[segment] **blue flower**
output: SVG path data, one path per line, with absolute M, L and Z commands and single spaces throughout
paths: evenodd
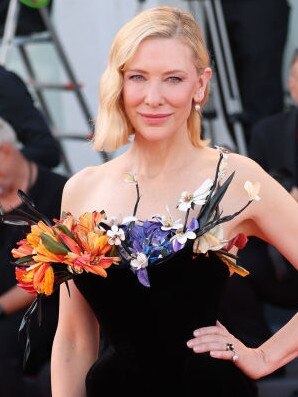
M 173 247 L 170 241 L 170 237 L 173 231 L 169 230 L 161 230 L 162 223 L 154 221 L 145 221 L 145 222 L 122 226 L 127 237 L 126 241 L 128 245 L 127 249 L 130 254 L 130 263 L 132 271 L 137 274 L 140 282 L 144 285 L 149 286 L 150 284 L 148 278 L 146 267 L 150 264 L 152 264 L 163 258 L 173 252 Z

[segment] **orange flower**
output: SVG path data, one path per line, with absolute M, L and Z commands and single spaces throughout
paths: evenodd
M 62 262 L 65 256 L 66 255 L 60 254 L 56 254 L 47 249 L 43 244 L 41 240 L 40 242 L 36 249 L 36 254 L 33 258 L 35 262 L 53 262 L 57 263 Z
M 87 231 L 93 231 L 102 220 L 105 219 L 105 214 L 106 213 L 102 212 L 92 211 L 94 212 L 86 212 L 82 215 L 79 217 L 78 228 L 79 229 L 87 229 Z
M 22 287 L 24 289 L 28 292 L 36 295 L 37 293 L 33 285 L 33 279 L 34 271 L 28 272 L 26 268 L 24 267 L 20 268 L 16 267 L 15 272 L 16 278 L 18 282 L 18 286 Z
M 40 263 L 38 267 L 36 269 L 33 276 L 33 285 L 37 292 L 41 294 L 44 294 L 48 296 L 52 294 L 53 293 L 54 279 L 54 272 L 52 266 L 51 266 L 47 263 Z
M 13 248 L 11 252 L 14 258 L 19 259 L 17 258 L 22 258 L 26 256 L 32 255 L 32 251 L 33 251 L 32 247 L 28 242 L 26 239 L 23 239 L 18 242 L 17 241 L 18 248 Z
M 19 286 L 32 293 L 39 293 L 47 295 L 47 296 L 53 294 L 54 278 L 54 272 L 52 267 L 47 263 L 38 263 L 34 265 L 27 268 L 24 267 L 20 268 L 16 268 L 16 276 Z
M 59 236 L 60 240 L 67 246 L 70 251 L 75 253 L 79 255 L 81 253 L 81 249 L 77 242 L 74 239 L 63 233 L 62 232 Z
M 107 256 L 113 247 L 108 243 L 109 239 L 105 230 L 102 230 L 98 225 L 105 217 L 104 212 L 86 212 L 77 219 L 73 217 L 70 213 L 64 212 L 61 219 L 56 220 L 52 226 L 48 226 L 45 222 L 41 221 L 31 226 L 31 231 L 27 234 L 26 239 L 21 240 L 18 244 L 18 248 L 13 248 L 12 253 L 17 263 L 16 276 L 18 281 L 18 285 L 31 292 L 36 292 L 39 294 L 51 295 L 53 291 L 60 283 L 72 278 L 73 273 L 79 274 L 84 271 L 107 277 L 106 269 L 110 266 L 119 262 L 119 257 Z

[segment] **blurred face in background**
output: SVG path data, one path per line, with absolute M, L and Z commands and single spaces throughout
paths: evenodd
M 297 107 L 298 105 L 298 55 L 297 57 L 293 64 L 292 64 L 289 78 L 288 82 L 288 86 L 290 93 L 291 96 Z
M 11 161 L 10 148 L 11 147 L 7 144 L 4 144 L 0 145 L 0 200 L 2 195 L 4 195 L 10 190 L 10 186 L 12 185 L 13 176 L 13 172 L 14 166 Z

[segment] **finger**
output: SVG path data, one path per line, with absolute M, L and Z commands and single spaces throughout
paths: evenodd
M 208 327 L 204 327 L 194 330 L 193 335 L 196 337 L 206 335 L 220 335 L 224 336 L 227 334 L 227 330 L 219 327 L 220 326 L 212 326 Z
M 228 332 L 226 327 L 222 324 L 221 324 L 219 320 L 216 321 L 216 326 L 217 326 L 224 330 Z
M 210 352 L 210 356 L 214 358 L 219 359 L 229 360 L 229 361 L 233 360 L 234 353 L 228 352 L 217 350 L 211 350 Z
M 212 351 L 219 351 L 226 352 L 229 357 L 231 357 L 231 352 L 226 350 L 226 344 L 221 341 L 201 342 L 199 342 L 195 339 L 187 342 L 187 346 L 191 348 L 194 352 L 198 353 L 202 353 Z
M 227 344 L 230 344 L 231 342 L 230 338 L 226 335 L 205 334 L 207 335 L 201 335 L 192 339 L 188 340 L 187 344 L 189 347 L 193 347 L 193 346 L 202 344 L 207 346 L 210 350 L 212 350 L 211 345 L 212 344 L 216 345 L 216 348 L 221 350 L 225 350 L 227 348 Z
M 228 350 L 227 347 L 227 343 L 223 343 L 222 341 L 218 342 L 201 343 L 197 343 L 196 339 L 193 340 L 186 344 L 194 351 L 192 352 L 200 354 L 203 353 L 208 353 L 209 351 L 210 356 L 217 359 L 222 359 L 231 361 L 235 362 L 238 360 L 238 356 L 235 352 L 234 347 L 233 350 Z

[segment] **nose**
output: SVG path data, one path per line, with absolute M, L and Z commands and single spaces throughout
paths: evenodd
M 146 86 L 145 101 L 146 105 L 150 106 L 151 107 L 157 107 L 163 104 L 164 100 L 162 90 L 161 83 L 157 81 L 148 81 L 147 88 Z

